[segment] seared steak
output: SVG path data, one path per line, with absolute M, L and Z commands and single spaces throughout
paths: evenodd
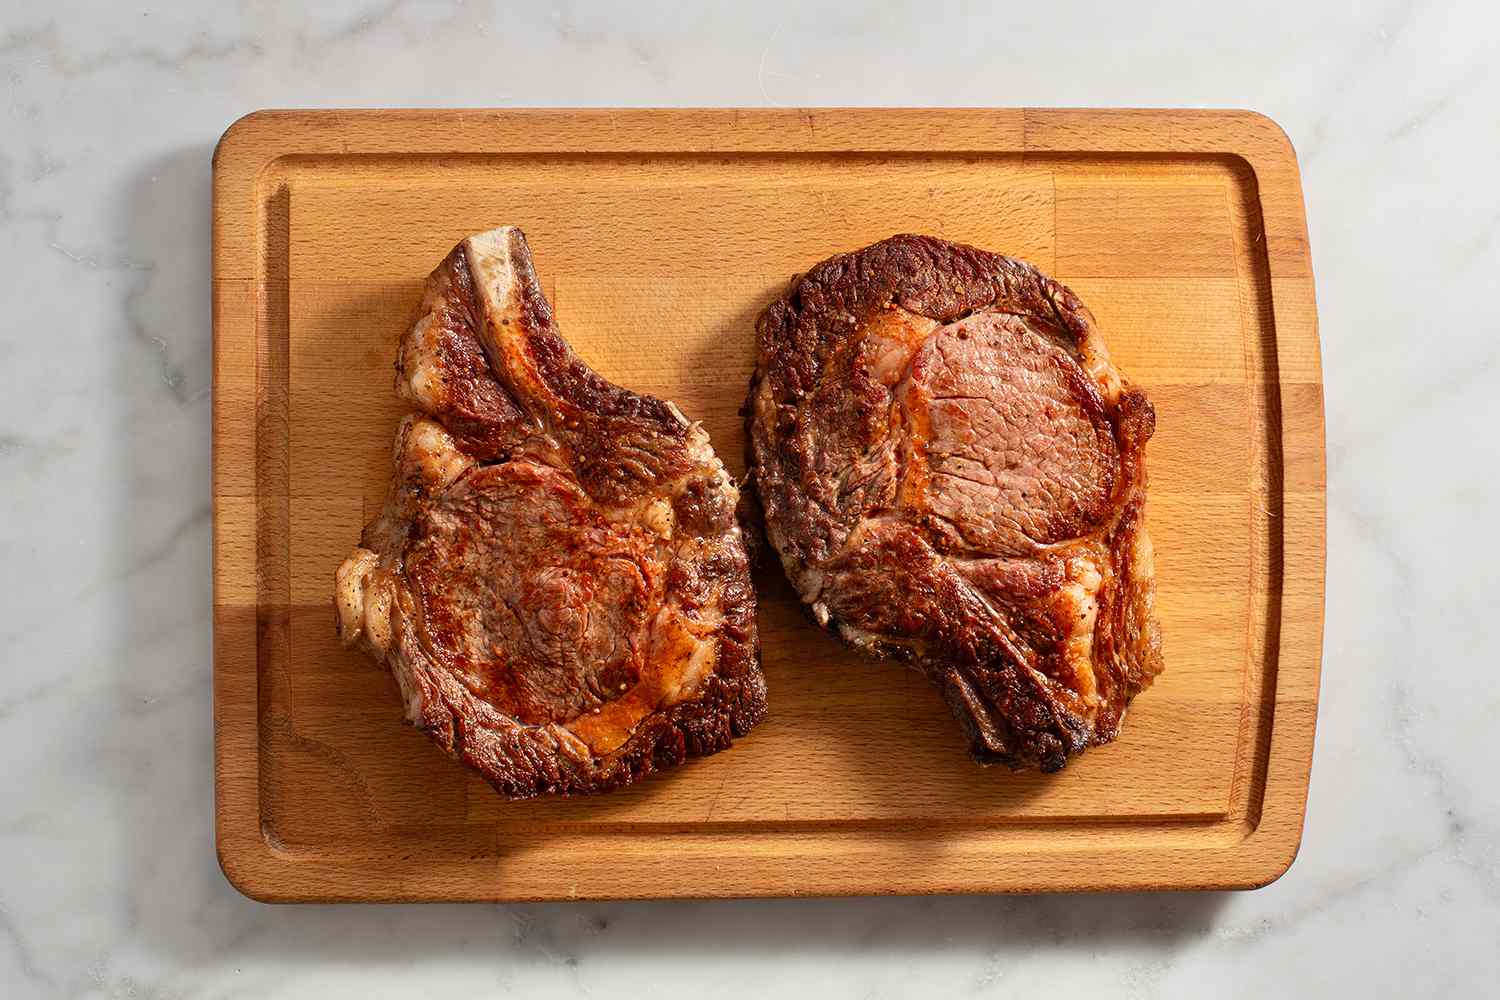
M 1151 546 L 1143 521 L 1146 490 L 1144 447 L 1154 430 L 1153 406 L 1114 368 L 1090 314 L 1071 292 L 1021 261 L 928 237 L 898 236 L 816 265 L 758 318 L 758 361 L 746 408 L 752 482 L 763 506 L 768 539 L 813 616 L 861 651 L 913 661 L 939 686 L 980 761 L 1059 770 L 1071 754 L 1115 738 L 1128 702 L 1162 669 Z
M 402 692 L 407 718 L 509 798 L 596 792 L 626 785 L 657 770 L 724 749 L 765 717 L 765 703 L 748 561 L 736 512 L 738 493 L 702 430 L 668 402 L 627 392 L 595 374 L 560 337 L 519 229 L 504 228 L 463 240 L 429 278 L 418 318 L 400 343 L 396 391 L 421 412 L 405 418 L 396 437 L 394 478 L 385 507 L 336 574 L 340 636 L 388 665 Z

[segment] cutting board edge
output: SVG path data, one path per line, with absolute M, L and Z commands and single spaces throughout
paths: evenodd
M 264 262 L 258 230 L 263 206 L 261 179 L 284 156 L 407 153 L 415 134 L 425 156 L 445 152 L 562 151 L 571 138 L 574 151 L 898 151 L 917 148 L 911 136 L 926 137 L 922 149 L 1020 153 L 1212 153 L 1239 157 L 1253 174 L 1260 199 L 1278 345 L 1317 345 L 1316 312 L 1300 180 L 1292 145 L 1274 121 L 1252 112 L 980 109 L 934 111 L 867 109 L 791 110 L 686 109 L 615 110 L 256 112 L 231 125 L 214 153 L 214 323 L 215 389 L 220 387 L 221 342 L 240 336 L 254 341 Z M 245 526 L 221 516 L 223 456 L 255 440 L 256 420 L 246 420 L 241 400 L 214 393 L 215 758 L 217 844 L 225 876 L 248 896 L 278 900 L 619 898 L 1172 888 L 1246 888 L 1271 882 L 1290 866 L 1300 843 L 1314 733 L 1321 654 L 1325 529 L 1321 376 L 1316 426 L 1300 432 L 1317 438 L 1317 487 L 1282 520 L 1282 578 L 1316 585 L 1315 615 L 1305 601 L 1291 631 L 1283 605 L 1275 677 L 1276 716 L 1268 742 L 1258 815 L 1233 843 L 1195 851 L 1193 864 L 1185 865 L 1183 850 L 1116 850 L 1110 872 L 1082 871 L 1062 853 L 1031 855 L 1019 875 L 992 859 L 968 860 L 945 874 L 919 868 L 886 871 L 869 865 L 847 878 L 831 873 L 791 888 L 782 880 L 715 881 L 709 872 L 677 872 L 665 880 L 656 865 L 569 889 L 559 882 L 497 884 L 490 877 L 465 881 L 452 873 L 408 873 L 394 890 L 369 890 L 367 881 L 340 864 L 314 865 L 272 846 L 262 834 L 255 769 L 255 698 L 245 688 L 246 639 L 251 649 L 249 683 L 254 687 L 254 635 L 223 633 L 232 600 L 220 598 L 245 581 Z M 595 140 L 604 124 L 637 137 L 629 144 Z M 774 863 L 776 852 L 748 850 L 742 860 Z M 808 834 L 798 833 L 789 846 L 809 845 Z M 255 570 L 252 541 L 248 569 Z

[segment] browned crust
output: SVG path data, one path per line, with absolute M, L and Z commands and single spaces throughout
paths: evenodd
M 685 447 L 690 424 L 666 401 L 620 387 L 599 376 L 575 354 L 556 326 L 551 306 L 543 291 L 522 232 L 514 230 L 510 237 L 518 267 L 516 278 L 520 296 L 519 320 L 523 329 L 528 356 L 543 387 L 546 405 L 533 404 L 533 417 L 567 444 L 574 472 L 584 490 L 605 505 L 627 503 L 654 482 L 679 476 L 690 470 Z M 503 374 L 504 366 L 492 358 L 492 367 Z M 514 391 L 524 405 L 527 393 Z
M 757 387 L 765 380 L 776 408 L 777 440 L 785 440 L 793 430 L 798 404 L 832 371 L 840 348 L 877 313 L 894 305 L 916 315 L 946 324 L 984 308 L 997 308 L 1051 328 L 1078 343 L 1091 328 L 1087 312 L 1073 294 L 1026 262 L 926 236 L 897 235 L 861 250 L 831 257 L 793 279 L 784 295 L 766 308 L 757 321 L 758 366 L 750 384 L 746 412 L 754 409 Z M 807 479 L 804 456 L 771 446 L 757 435 L 753 415 L 747 421 L 752 482 L 766 516 L 781 525 L 793 559 L 818 560 L 831 557 L 842 526 L 822 510 L 804 507 L 798 492 Z
M 526 331 L 529 349 L 541 376 L 553 398 L 595 416 L 648 424 L 654 432 L 679 441 L 685 437 L 687 426 L 667 402 L 649 395 L 636 393 L 606 380 L 579 358 L 559 332 L 551 306 L 540 284 L 529 249 L 520 230 L 514 230 L 510 236 L 518 268 L 517 279 L 521 301 L 521 318 Z
M 507 799 L 522 800 L 544 795 L 579 796 L 619 789 L 693 758 L 727 750 L 735 739 L 746 735 L 767 716 L 766 690 L 756 641 L 753 596 L 746 572 L 733 584 L 744 591 L 725 598 L 726 612 L 721 628 L 720 660 L 713 675 L 707 677 L 694 697 L 643 718 L 626 743 L 612 752 L 583 759 L 564 753 L 539 728 L 526 726 L 501 713 L 463 686 L 452 674 L 424 663 L 418 670 L 427 712 L 419 724 L 440 747 L 474 770 Z
M 1144 445 L 1154 431 L 1155 413 L 1144 393 L 1126 385 L 1112 406 L 1090 379 L 1074 379 L 1073 392 L 1089 415 L 1107 420 L 1119 450 L 1119 471 L 1109 489 L 1110 509 L 1089 512 L 1104 517 L 1109 572 L 1101 590 L 1094 659 L 1103 705 L 1090 721 L 1079 710 L 1078 696 L 1062 678 L 1049 677 L 1037 653 L 1049 642 L 1048 610 L 1017 605 L 1003 622 L 972 604 L 975 596 L 936 548 L 943 528 L 916 517 L 888 531 L 875 548 L 846 547 L 859 516 L 824 501 L 819 479 L 820 449 L 794 442 L 807 398 L 834 378 L 853 402 L 848 415 L 855 446 L 877 443 L 873 433 L 861 438 L 859 428 L 879 423 L 880 393 L 848 368 L 849 347 L 882 312 L 895 308 L 947 325 L 983 309 L 1017 315 L 1076 354 L 1097 337 L 1088 311 L 1073 293 L 1024 261 L 924 236 L 898 235 L 858 251 L 834 256 L 793 279 L 784 295 L 765 309 L 757 322 L 758 362 L 745 407 L 749 477 L 788 571 L 853 567 L 895 582 L 890 588 L 905 595 L 893 642 L 862 644 L 872 654 L 913 659 L 937 684 L 968 735 L 975 759 L 1056 771 L 1074 753 L 1115 738 L 1126 704 L 1161 669 L 1159 637 L 1148 599 L 1136 593 L 1151 582 L 1132 561 L 1145 501 Z M 877 623 L 844 619 L 835 593 L 826 626 L 842 635 L 841 625 L 879 634 Z M 1014 622 L 1036 634 L 1015 634 Z M 1012 594 L 1024 602 L 1025 586 Z M 843 606 L 860 608 L 856 597 Z
M 482 345 L 473 333 L 482 319 L 464 244 L 455 247 L 429 280 L 429 290 L 418 310 L 418 315 L 432 305 L 434 284 L 448 292 L 434 312 L 433 324 L 439 336 L 438 351 L 443 360 L 442 377 L 445 405 L 441 412 L 434 413 L 458 440 L 463 449 L 481 462 L 502 459 L 516 443 L 516 426 L 522 411 L 503 384 L 494 377 Z M 397 351 L 396 367 L 398 382 L 406 380 L 403 352 Z
M 924 236 L 897 235 L 859 251 L 833 256 L 792 281 L 786 294 L 766 308 L 757 322 L 760 351 L 778 403 L 812 390 L 832 352 L 877 311 L 893 305 L 945 324 L 988 306 L 1061 327 L 1079 336 L 1087 330 L 1086 314 L 1074 295 L 1023 261 Z
M 717 655 L 711 671 L 683 701 L 653 710 L 637 723 L 621 746 L 595 753 L 555 725 L 529 724 L 501 710 L 510 701 L 483 698 L 459 679 L 443 650 L 441 612 L 429 621 L 420 596 L 422 581 L 409 578 L 405 561 L 419 509 L 437 499 L 427 484 L 397 475 L 387 513 L 367 527 L 361 544 L 379 553 L 396 586 L 398 645 L 405 666 L 402 679 L 420 689 L 418 724 L 446 751 L 477 771 L 506 798 L 523 799 L 545 794 L 580 795 L 617 789 L 693 757 L 719 752 L 763 720 L 767 710 L 748 558 L 735 530 L 734 505 L 711 486 L 724 473 L 716 461 L 700 462 L 690 444 L 691 424 L 667 402 L 610 384 L 577 357 L 558 330 L 519 229 L 510 233 L 519 308 L 501 320 L 518 337 L 521 357 L 499 356 L 482 332 L 486 317 L 465 243 L 458 245 L 431 275 L 419 315 L 430 313 L 442 384 L 424 409 L 447 429 L 460 449 L 487 469 L 517 460 L 541 461 L 568 474 L 598 507 L 631 506 L 649 496 L 670 496 L 677 528 L 670 543 L 654 556 L 666 566 L 647 618 L 671 596 L 689 618 L 698 619 L 709 599 L 716 608 Z M 684 558 L 681 547 L 700 540 L 707 546 Z M 406 379 L 402 351 L 397 356 L 398 385 Z M 467 543 L 461 534 L 451 543 L 460 550 Z M 462 488 L 463 475 L 445 489 Z

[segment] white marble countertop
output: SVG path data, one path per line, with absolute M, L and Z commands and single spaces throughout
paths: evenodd
M 929 13 L 920 2 L 860 13 L 854 4 L 644 4 L 603 16 L 574 5 L 334 3 L 309 16 L 270 2 L 140 9 L 59 1 L 7 5 L 0 15 L 0 233 L 7 377 L 0 401 L 0 625 L 4 662 L 0 720 L 0 995 L 198 996 L 642 993 L 659 986 L 733 998 L 799 986 L 830 996 L 999 994 L 1308 995 L 1340 987 L 1372 995 L 1481 995 L 1500 981 L 1500 699 L 1492 682 L 1495 576 L 1482 527 L 1500 506 L 1500 294 L 1500 126 L 1499 17 L 1481 3 L 1289 4 L 1277 14 L 1203 4 L 1035 3 L 1009 14 L 980 3 Z M 1288 876 L 1258 893 L 461 907 L 266 907 L 238 896 L 214 863 L 210 756 L 209 235 L 210 150 L 227 123 L 258 106 L 555 105 L 1234 105 L 1268 112 L 1292 135 L 1304 173 L 1324 345 L 1329 473 L 1328 593 L 1322 706 L 1304 846 Z

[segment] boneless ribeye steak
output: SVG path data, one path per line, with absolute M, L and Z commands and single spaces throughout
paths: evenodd
M 340 636 L 388 665 L 400 688 L 408 719 L 510 798 L 603 791 L 730 745 L 766 714 L 752 588 L 737 510 L 738 492 L 702 430 L 669 402 L 631 393 L 604 380 L 575 355 L 559 333 L 520 230 L 504 227 L 460 242 L 428 280 L 418 318 L 400 343 L 396 391 L 420 412 L 405 417 L 396 436 L 394 477 L 385 506 L 336 575 Z
M 1144 525 L 1146 482 L 1143 452 L 1156 424 L 1152 405 L 1113 366 L 1090 313 L 1070 291 L 1019 260 L 927 237 L 898 236 L 816 265 L 764 311 L 758 322 L 758 361 L 746 409 L 752 480 L 763 506 L 768 538 L 816 619 L 862 651 L 912 661 L 938 685 L 981 762 L 1059 770 L 1071 754 L 1115 738 L 1128 703 L 1162 669 L 1151 544 Z

